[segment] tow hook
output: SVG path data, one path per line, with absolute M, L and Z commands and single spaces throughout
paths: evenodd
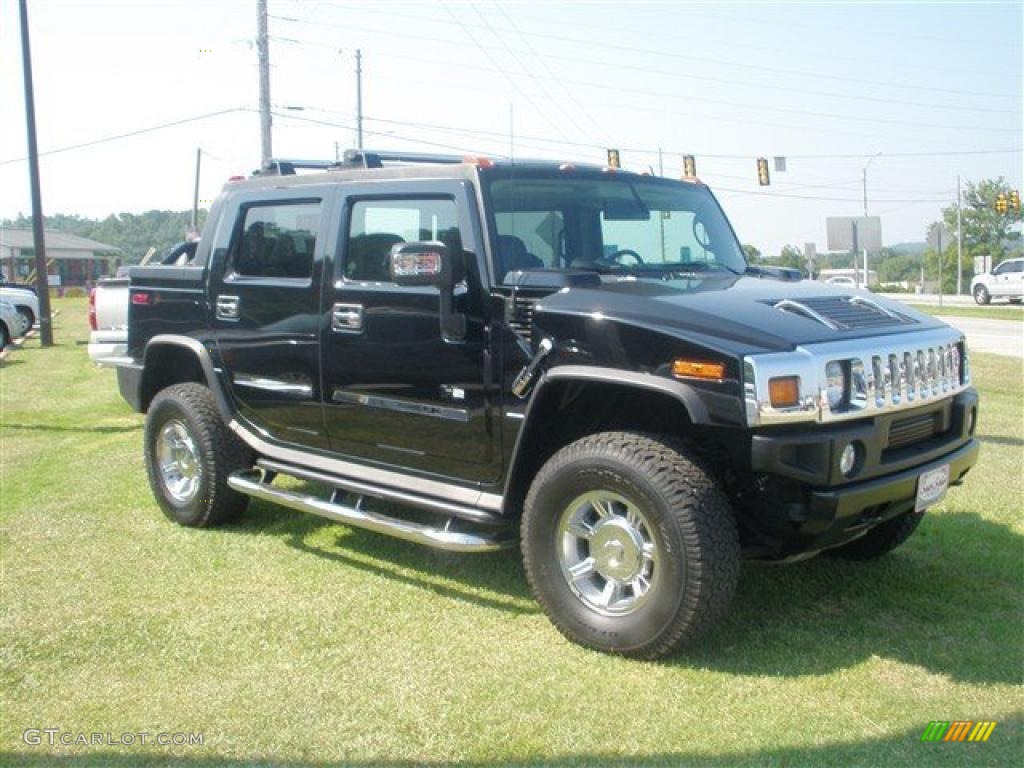
M 536 353 L 530 361 L 515 378 L 511 388 L 514 395 L 522 400 L 527 396 L 535 383 L 540 366 L 543 361 L 553 349 L 554 345 L 550 338 L 544 338 L 540 342 Z

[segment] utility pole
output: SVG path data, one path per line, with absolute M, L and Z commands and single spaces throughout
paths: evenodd
M 962 295 L 963 262 L 962 253 L 962 221 L 961 208 L 962 204 L 961 185 L 961 178 L 959 173 L 957 176 L 957 274 L 957 296 Z
M 355 53 L 356 69 L 355 67 L 356 79 L 356 111 L 357 133 L 357 148 L 363 150 L 363 120 L 362 97 L 362 78 L 361 55 L 361 50 L 357 49 Z
M 196 152 L 196 158 L 194 187 L 193 202 L 190 226 L 193 233 L 198 232 L 198 217 L 199 189 L 202 149 L 197 147 Z
M 53 340 L 43 216 L 41 198 L 34 102 L 34 96 L 28 21 L 26 0 L 20 0 L 20 25 L 23 63 L 24 91 L 32 213 L 34 255 L 36 275 L 36 291 L 39 305 L 40 340 L 42 348 L 52 346 Z
M 868 216 L 867 179 L 867 170 L 874 159 L 883 153 L 879 152 L 870 158 L 862 169 L 863 210 L 863 214 L 866 220 Z M 868 261 L 868 253 L 866 247 L 863 249 L 864 287 L 867 288 L 869 284 Z M 856 271 L 856 258 L 855 261 L 855 273 Z
M 267 0 L 257 0 L 258 19 L 257 30 L 257 45 L 259 76 L 259 96 L 260 118 L 261 148 L 261 168 L 267 167 L 273 155 L 272 148 L 272 124 L 270 90 L 268 18 Z
M 660 249 L 663 262 L 665 261 L 665 224 L 664 211 L 659 211 L 658 214 L 659 219 L 660 241 Z M 663 158 L 662 146 L 658 146 L 658 152 L 659 168 L 658 166 L 659 177 L 664 177 Z
M 509 108 L 509 155 L 510 161 L 514 161 L 515 154 L 514 135 L 514 105 L 510 101 Z

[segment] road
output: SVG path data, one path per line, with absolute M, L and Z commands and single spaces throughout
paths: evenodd
M 939 294 L 893 294 L 879 293 L 886 298 L 912 304 L 939 305 Z M 977 306 L 973 298 L 968 296 L 943 295 L 942 300 L 943 306 Z M 996 298 L 988 306 L 992 308 L 1004 308 L 1008 310 L 1013 309 L 1018 312 L 1017 305 L 1010 304 L 1005 298 Z
M 981 318 L 970 318 L 950 316 L 942 316 L 940 319 L 962 331 L 966 336 L 969 350 L 1005 355 L 1024 359 L 1024 321 Z

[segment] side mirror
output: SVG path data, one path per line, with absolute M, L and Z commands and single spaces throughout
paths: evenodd
M 440 293 L 439 303 L 441 337 L 449 341 L 462 340 L 466 334 L 466 316 L 454 310 L 454 273 L 451 254 L 447 246 L 439 241 L 399 243 L 393 246 L 389 258 L 389 270 L 392 281 L 402 287 L 433 286 L 438 288 Z
M 435 286 L 443 289 L 446 285 L 451 290 L 452 282 L 451 255 L 446 245 L 440 242 L 405 242 L 393 245 L 389 258 L 389 270 L 392 281 L 401 286 Z

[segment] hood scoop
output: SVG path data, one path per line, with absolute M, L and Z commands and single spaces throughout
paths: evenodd
M 821 324 L 833 330 L 844 330 L 911 325 L 917 323 L 913 319 L 894 311 L 867 297 L 857 296 L 832 296 L 805 298 L 799 300 L 789 299 L 774 300 L 765 302 L 776 309 L 805 317 Z

